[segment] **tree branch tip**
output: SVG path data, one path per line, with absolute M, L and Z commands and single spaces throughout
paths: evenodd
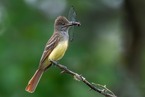
M 106 85 L 102 86 L 105 88 L 106 88 Z
M 60 72 L 62 74 L 66 72 L 67 71 L 63 70 Z

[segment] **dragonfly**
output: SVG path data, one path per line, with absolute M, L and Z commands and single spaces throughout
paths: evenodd
M 72 6 L 69 11 L 68 16 L 68 20 L 72 22 L 77 22 L 77 16 L 74 6 Z M 74 30 L 73 32 L 74 28 L 74 25 L 70 30 L 70 41 L 72 42 L 74 38 Z

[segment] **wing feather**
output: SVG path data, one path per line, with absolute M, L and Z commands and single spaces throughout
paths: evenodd
M 48 41 L 43 52 L 40 62 L 40 66 L 44 64 L 42 63 L 46 61 L 44 60 L 47 60 L 48 57 L 53 50 L 57 45 L 60 39 L 58 34 L 60 33 L 54 33 L 50 39 Z

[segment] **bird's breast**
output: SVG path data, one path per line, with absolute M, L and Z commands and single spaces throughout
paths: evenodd
M 52 60 L 56 61 L 62 58 L 64 55 L 67 49 L 68 45 L 68 40 L 62 40 L 64 41 L 60 41 L 56 47 L 54 49 L 49 56 L 49 59 Z

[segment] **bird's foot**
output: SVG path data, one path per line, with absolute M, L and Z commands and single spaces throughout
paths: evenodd
M 52 62 L 53 65 L 57 65 L 58 63 L 58 62 L 50 59 L 49 58 L 50 62 Z

